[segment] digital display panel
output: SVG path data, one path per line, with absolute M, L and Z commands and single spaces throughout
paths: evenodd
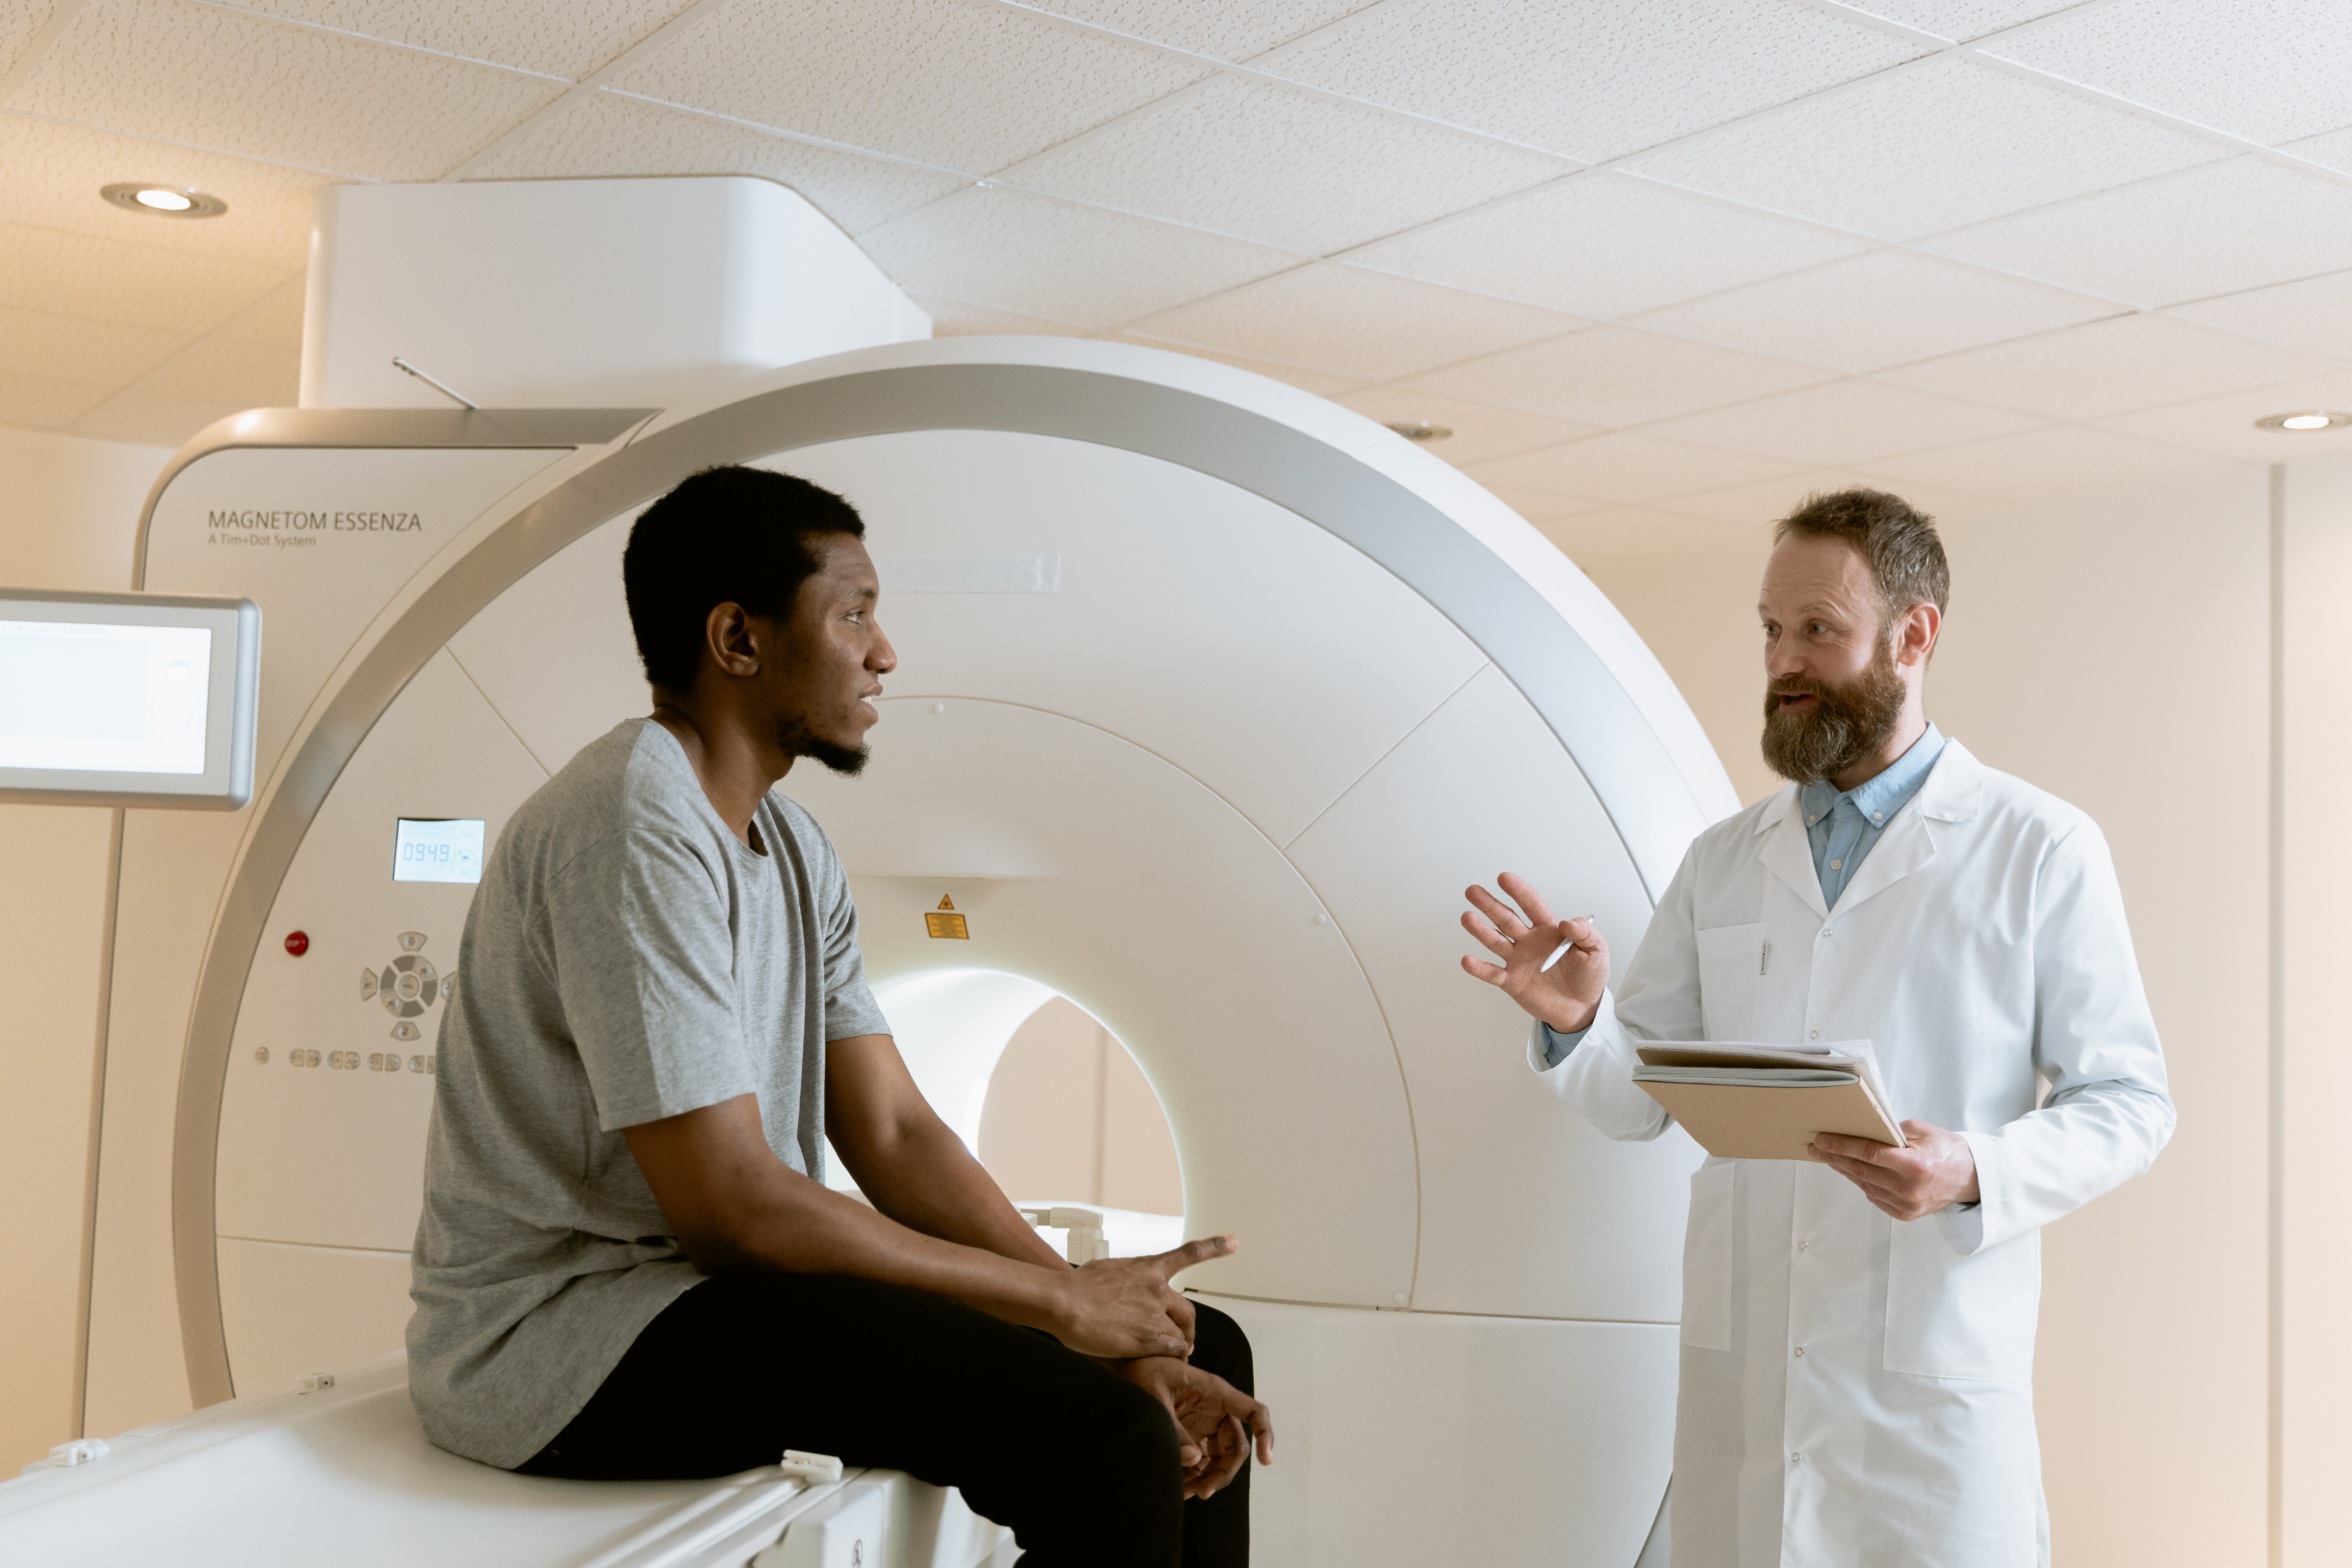
M 480 819 L 401 819 L 397 821 L 393 877 L 395 881 L 477 884 L 481 879 L 486 823 Z
M 0 619 L 0 768 L 131 773 L 200 774 L 205 772 L 214 634 L 208 627 L 53 620 Z

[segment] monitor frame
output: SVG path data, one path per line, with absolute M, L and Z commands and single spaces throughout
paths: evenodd
M 135 593 L 88 593 L 0 588 L 0 620 L 194 627 L 215 634 L 208 674 L 204 772 L 189 773 L 83 769 L 0 768 L 0 803 L 236 811 L 247 805 L 253 795 L 258 700 L 261 611 L 249 599 Z

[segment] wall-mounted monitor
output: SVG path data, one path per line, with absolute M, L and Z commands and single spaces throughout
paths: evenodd
M 0 801 L 236 810 L 252 796 L 261 616 L 250 600 L 133 594 L 75 594 L 0 589 Z

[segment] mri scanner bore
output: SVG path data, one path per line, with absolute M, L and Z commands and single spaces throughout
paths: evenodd
M 520 804 L 599 734 L 647 704 L 620 592 L 621 547 L 637 510 L 694 470 L 734 461 L 783 469 L 852 499 L 866 520 L 899 658 L 863 777 L 793 776 L 786 790 L 833 840 L 855 900 L 867 976 L 923 1097 L 973 1143 L 1001 1041 L 1058 994 L 1129 1049 L 1164 1111 L 1181 1164 L 1184 1230 L 1244 1241 L 1181 1281 L 1246 1330 L 1284 1446 L 1251 1497 L 1257 1556 L 1294 1563 L 1551 1563 L 1625 1568 L 1652 1548 L 1669 1466 L 1686 1140 L 1618 1146 L 1522 1082 L 1509 1005 L 1460 983 L 1447 890 L 1517 863 L 1633 942 L 1691 835 L 1733 805 L 1727 781 L 1662 670 L 1598 591 L 1502 504 L 1386 429 L 1307 395 L 1205 362 L 1090 341 L 965 339 L 882 346 L 796 366 L 668 412 L 261 411 L 229 422 L 178 456 L 152 500 L 142 557 L 151 590 L 249 595 L 268 616 L 258 747 L 266 784 L 247 814 L 134 813 L 126 820 L 112 1024 L 116 1059 L 181 1059 L 164 1168 L 131 1151 L 144 1104 L 110 1095 L 91 1364 L 110 1378 L 175 1345 L 198 1404 L 273 1392 L 400 1347 L 434 1074 L 411 1070 L 449 1004 L 415 980 L 417 1019 L 385 1011 L 382 976 L 406 954 L 447 978 L 474 886 L 393 879 L 394 823 L 478 820 L 493 844 Z M 253 1503 L 327 1521 L 394 1509 L 409 1535 L 465 1562 L 491 1494 L 423 1446 L 401 1390 L 356 1378 L 304 1420 L 366 1425 L 403 1457 L 383 1480 Z M 207 549 L 207 518 L 264 495 L 359 492 L 425 519 L 424 529 L 268 552 Z M 944 897 L 969 925 L 961 941 L 928 934 Z M 170 1237 L 167 1271 L 147 1267 L 131 1234 Z M 342 1071 L 288 1067 L 290 1050 L 343 1056 Z M 1404 1435 L 1416 1457 L 1403 1501 L 1395 1460 Z

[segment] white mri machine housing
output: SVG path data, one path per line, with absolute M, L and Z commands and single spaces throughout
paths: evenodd
M 1694 718 L 1622 617 L 1557 551 L 1484 490 L 1382 427 L 1306 394 L 1202 360 L 1082 340 L 967 338 L 882 346 L 788 367 L 705 406 L 646 410 L 262 410 L 222 421 L 177 455 L 151 498 L 140 561 L 147 590 L 246 595 L 266 614 L 257 801 L 236 816 L 130 813 L 122 836 L 91 1382 L 162 1378 L 178 1355 L 197 1405 L 288 1389 L 299 1374 L 355 1364 L 400 1345 L 442 984 L 401 1005 L 366 994 L 397 957 L 450 984 L 471 887 L 391 879 L 396 818 L 483 818 L 493 841 L 510 812 L 583 743 L 647 705 L 619 590 L 619 552 L 638 509 L 712 463 L 760 462 L 841 490 L 866 516 L 898 658 L 862 779 L 800 768 L 783 784 L 831 833 L 854 881 L 868 970 L 934 1102 L 968 1134 L 994 1054 L 1049 987 L 1098 1017 L 1137 1057 L 1166 1110 L 1181 1162 L 1188 1233 L 1234 1232 L 1244 1249 L 1186 1279 L 1248 1328 L 1282 1444 L 1255 1498 L 1263 1563 L 1633 1564 L 1644 1552 L 1668 1477 L 1688 1142 L 1613 1145 L 1527 1078 L 1515 1009 L 1458 972 L 1460 889 L 1515 867 L 1632 949 L 1689 838 L 1737 803 Z M 125 1146 L 141 1119 L 170 1132 L 169 1163 Z M 969 940 L 931 939 L 922 918 L 950 897 Z

